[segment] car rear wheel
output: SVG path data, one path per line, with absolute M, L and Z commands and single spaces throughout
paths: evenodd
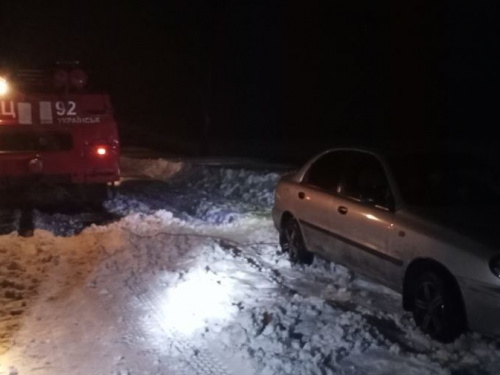
M 416 278 L 413 284 L 412 293 L 413 316 L 416 324 L 422 331 L 430 336 L 434 339 L 444 343 L 452 342 L 465 331 L 465 316 L 459 294 L 447 280 L 436 273 L 432 272 L 425 272 Z
M 298 222 L 293 217 L 284 222 L 281 232 L 280 239 L 280 243 L 283 251 L 288 252 L 291 262 L 297 264 L 303 264 L 310 265 L 313 261 L 314 257 L 313 253 L 309 252 L 306 247 L 303 238 Z

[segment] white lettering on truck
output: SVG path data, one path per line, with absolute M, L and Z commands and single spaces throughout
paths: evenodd
M 9 116 L 13 118 L 16 118 L 15 106 L 13 101 L 1 101 L 0 104 L 0 115 L 5 116 L 3 117 Z
M 57 118 L 57 123 L 60 124 L 92 124 L 101 122 L 100 116 L 92 116 L 88 117 L 71 117 Z

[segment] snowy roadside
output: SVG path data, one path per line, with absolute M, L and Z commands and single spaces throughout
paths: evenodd
M 471 333 L 448 345 L 433 343 L 414 328 L 410 316 L 401 312 L 400 295 L 354 275 L 342 267 L 318 260 L 310 267 L 292 267 L 285 256 L 278 251 L 277 234 L 269 217 L 274 187 L 280 172 L 259 169 L 196 165 L 176 161 L 126 159 L 124 163 L 130 176 L 148 176 L 124 182 L 115 200 L 107 203 L 107 209 L 123 216 L 120 220 L 105 226 L 91 226 L 74 235 L 61 215 L 38 214 L 35 235 L 24 239 L 12 233 L 0 238 L 0 374 L 225 374 L 458 374 L 499 373 L 498 342 Z

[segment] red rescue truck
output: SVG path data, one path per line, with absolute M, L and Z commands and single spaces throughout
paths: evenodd
M 120 145 L 117 127 L 109 97 L 106 93 L 91 90 L 87 85 L 87 75 L 77 62 L 56 64 L 51 70 L 0 70 L 0 195 L 4 196 L 26 190 L 34 191 L 52 187 L 64 188 L 69 194 L 94 201 L 101 200 L 106 196 L 108 188 L 120 179 L 119 161 Z

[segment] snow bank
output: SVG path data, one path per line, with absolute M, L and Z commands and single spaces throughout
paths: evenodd
M 176 216 L 186 219 L 193 218 L 214 224 L 226 224 L 250 214 L 254 216 L 268 216 L 274 199 L 274 189 L 281 173 L 257 169 L 250 169 L 219 166 L 210 166 L 199 164 L 172 162 L 172 166 L 160 159 L 156 161 L 150 161 L 149 174 L 154 179 L 165 183 L 138 181 L 124 181 L 119 189 L 117 196 L 113 202 L 108 202 L 106 206 L 110 211 L 123 215 L 135 212 L 153 213 L 159 209 L 170 209 Z M 141 174 L 143 160 L 137 163 L 125 161 L 129 173 L 133 175 Z

